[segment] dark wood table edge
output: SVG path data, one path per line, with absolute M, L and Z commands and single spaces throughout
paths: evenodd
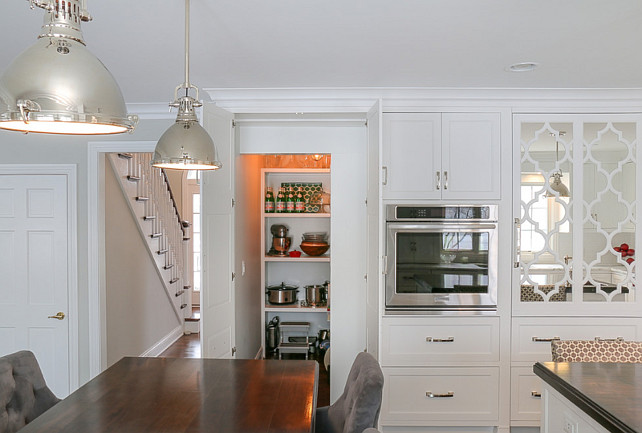
M 612 413 L 606 410 L 569 383 L 561 378 L 543 364 L 538 361 L 533 367 L 533 372 L 562 395 L 606 429 L 610 432 L 617 433 L 638 433 L 612 414 Z

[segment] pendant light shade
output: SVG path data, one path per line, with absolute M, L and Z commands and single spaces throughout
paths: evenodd
M 564 197 L 570 197 L 570 192 L 567 186 L 560 181 L 562 176 L 561 172 L 553 173 L 552 180 L 550 183 L 550 187 L 553 192 L 547 190 L 546 197 L 557 197 L 555 196 Z
M 179 111 L 176 122 L 166 130 L 157 143 L 152 161 L 152 165 L 160 168 L 190 170 L 214 170 L 220 168 L 221 164 L 218 160 L 214 143 L 210 136 L 199 123 L 193 108 L 196 101 L 188 96 L 178 99 Z
M 13 60 L 0 79 L 0 128 L 17 131 L 62 134 L 111 134 L 133 131 L 138 121 L 137 116 L 128 115 L 123 96 L 117 83 L 105 66 L 86 48 L 80 26 L 81 22 L 92 20 L 81 4 L 81 0 L 30 0 L 31 4 L 42 8 L 46 11 L 41 33 L 34 44 Z
M 169 106 L 178 108 L 178 114 L 175 122 L 161 137 L 158 142 L 151 162 L 153 166 L 166 169 L 187 170 L 215 170 L 221 168 L 222 164 L 218 159 L 216 150 L 213 140 L 199 123 L 194 108 L 201 107 L 202 103 L 198 99 L 198 88 L 189 82 L 189 0 L 185 0 L 185 82 L 177 87 L 175 91 L 175 100 Z M 191 89 L 196 91 L 196 98 L 189 95 Z M 184 91 L 184 95 L 179 97 L 179 91 Z

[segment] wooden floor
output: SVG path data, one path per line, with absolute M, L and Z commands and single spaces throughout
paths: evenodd
M 159 355 L 160 357 L 179 358 L 201 358 L 201 347 L 199 334 L 184 335 L 167 349 Z M 319 378 L 317 398 L 317 407 L 329 405 L 330 397 L 329 373 L 325 368 L 323 362 L 319 362 Z M 304 359 L 304 355 L 292 354 L 284 354 L 283 359 Z M 311 354 L 310 359 L 316 359 L 315 354 Z
M 190 334 L 188 335 L 184 335 L 167 349 L 159 355 L 160 357 L 179 358 L 201 358 L 201 347 L 199 334 Z

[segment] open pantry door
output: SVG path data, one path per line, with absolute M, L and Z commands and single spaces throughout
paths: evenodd
M 367 124 L 367 132 L 368 136 L 367 151 L 368 159 L 367 174 L 368 178 L 367 185 L 367 249 L 366 320 L 366 351 L 378 359 L 379 315 L 379 291 L 381 276 L 381 260 L 382 242 L 380 233 L 381 211 L 380 199 L 381 195 L 381 152 L 380 143 L 382 119 L 380 100 L 368 111 Z
M 205 104 L 203 115 L 203 124 L 215 143 L 222 166 L 219 170 L 202 172 L 201 210 L 202 226 L 202 255 L 201 330 L 200 338 L 203 358 L 233 358 L 235 353 L 233 257 L 233 195 L 234 165 L 233 114 L 212 104 Z

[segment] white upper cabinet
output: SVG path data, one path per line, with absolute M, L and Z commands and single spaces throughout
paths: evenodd
M 383 136 L 383 199 L 500 199 L 500 113 L 384 113 Z
M 423 199 L 440 198 L 441 192 L 437 187 L 436 175 L 441 169 L 441 114 L 429 113 L 383 113 L 383 199 Z
M 457 199 L 500 199 L 500 113 L 443 113 L 442 118 L 442 197 Z

